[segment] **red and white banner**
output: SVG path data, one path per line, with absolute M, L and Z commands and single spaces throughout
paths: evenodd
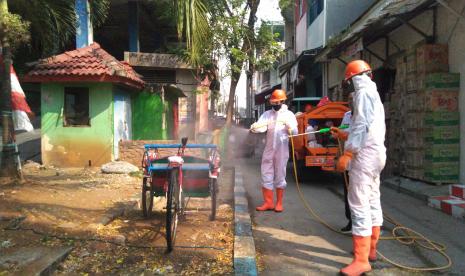
M 13 66 L 10 67 L 11 85 L 12 90 L 11 93 L 11 106 L 12 106 L 14 129 L 17 130 L 25 130 L 29 132 L 33 130 L 33 127 L 29 119 L 28 114 L 33 114 L 26 100 L 25 94 L 20 84 L 15 71 L 14 70 Z M 2 58 L 0 55 L 0 64 L 4 64 Z
M 27 114 L 33 114 L 26 100 L 26 97 L 17 77 L 16 73 L 11 65 L 11 84 L 12 92 L 11 97 L 12 95 L 11 101 L 13 114 L 14 130 L 25 130 L 29 132 L 33 130 L 33 127 L 31 123 Z

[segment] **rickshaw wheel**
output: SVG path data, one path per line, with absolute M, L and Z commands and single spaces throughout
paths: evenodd
M 211 204 L 211 211 L 210 220 L 213 221 L 216 219 L 217 200 L 217 194 L 218 190 L 217 183 L 217 179 L 213 178 L 212 177 L 209 181 L 210 185 L 209 184 L 210 188 Z
M 152 190 L 151 187 L 147 185 L 147 178 L 145 177 L 143 178 L 142 189 L 142 198 L 141 203 L 142 207 L 143 215 L 146 219 L 152 215 L 153 203 L 153 197 L 154 195 Z
M 179 168 L 172 168 L 170 172 L 170 176 L 168 186 L 167 198 L 166 215 L 166 234 L 167 246 L 168 252 L 171 252 L 175 243 L 176 233 L 179 216 L 182 210 L 181 206 L 182 198 L 182 192 L 180 189 L 178 182 Z

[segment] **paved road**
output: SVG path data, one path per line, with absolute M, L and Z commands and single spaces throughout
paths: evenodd
M 343 266 L 351 261 L 351 239 L 328 230 L 307 213 L 299 199 L 295 183 L 288 171 L 288 185 L 284 202 L 285 212 L 279 214 L 272 212 L 258 212 L 251 210 L 254 227 L 253 231 L 257 249 L 261 254 L 265 268 L 262 275 L 313 275 L 318 274 L 335 275 Z M 465 241 L 464 237 L 465 229 L 465 223 L 455 219 L 429 207 L 424 202 L 402 194 L 388 188 L 382 188 L 382 202 L 384 211 L 400 222 L 415 229 L 428 237 L 445 244 L 448 248 L 447 252 L 452 257 L 454 264 L 447 274 L 465 275 Z M 319 179 L 307 181 L 301 185 L 305 197 L 323 218 L 333 225 L 338 228 L 345 226 L 346 222 L 342 197 L 342 186 L 340 179 L 328 176 L 319 177 Z M 431 261 L 438 263 L 442 262 L 441 258 L 419 249 L 413 249 L 393 241 L 382 241 L 380 245 L 380 251 L 395 260 L 406 264 L 420 266 L 427 264 Z M 259 158 L 238 160 L 237 164 L 242 164 L 245 183 L 251 208 L 261 203 L 262 199 L 260 189 Z M 373 275 L 393 275 L 410 274 L 379 261 L 374 267 Z M 390 235 L 391 224 L 385 223 L 386 228 L 382 235 Z

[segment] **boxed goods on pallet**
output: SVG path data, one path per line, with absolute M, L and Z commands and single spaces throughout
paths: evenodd
M 412 93 L 410 94 L 406 94 L 405 97 L 405 108 L 407 112 L 417 111 L 418 106 L 416 102 L 416 93 Z
M 416 72 L 416 51 L 415 49 L 411 49 L 407 52 L 406 57 L 406 72 L 407 74 Z
M 459 161 L 460 157 L 460 144 L 456 143 L 457 144 L 428 144 L 428 145 L 425 149 L 425 160 L 431 161 L 432 162 L 446 162 Z
M 407 165 L 403 173 L 404 176 L 415 179 L 423 179 L 424 177 L 424 172 L 423 168 L 410 166 Z
M 407 75 L 407 65 L 405 61 L 404 62 L 404 57 L 401 57 L 397 59 L 396 66 L 396 75 L 395 82 L 398 83 L 404 83 Z
M 424 150 L 422 149 L 408 149 L 406 152 L 406 165 L 412 167 L 421 167 L 423 166 L 424 156 Z
M 416 48 L 416 72 L 419 74 L 424 74 L 438 72 L 449 72 L 448 59 L 448 46 L 445 44 L 425 44 Z
M 456 144 L 460 143 L 460 129 L 458 125 L 453 126 L 437 126 L 426 128 L 424 131 L 424 142 L 431 144 Z
M 424 169 L 424 177 L 426 181 L 440 183 L 457 183 L 459 179 L 459 162 L 425 162 Z
M 429 89 L 424 91 L 424 103 L 425 111 L 440 111 L 453 112 L 458 110 L 458 102 L 459 92 L 458 90 L 438 89 Z
M 429 113 L 425 113 L 424 121 L 424 125 L 428 127 L 429 126 L 454 126 L 459 125 L 460 121 L 460 113 L 458 112 L 427 112 Z
M 459 89 L 460 85 L 460 74 L 456 73 L 445 73 L 441 73 L 419 74 L 417 75 L 418 79 L 417 86 L 418 89 Z
M 418 79 L 416 74 L 414 73 L 409 73 L 406 78 L 405 85 L 406 85 L 406 89 L 407 93 L 412 93 L 418 90 Z
M 424 134 L 425 136 L 423 129 L 407 129 L 406 135 L 408 139 L 405 139 L 405 143 L 406 147 L 410 149 L 414 149 L 423 148 L 424 146 Z
M 404 126 L 408 129 L 422 129 L 424 126 L 424 112 L 416 111 L 410 111 L 412 112 L 408 112 L 403 122 L 404 122 Z

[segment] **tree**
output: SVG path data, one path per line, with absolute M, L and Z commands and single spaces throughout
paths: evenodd
M 14 133 L 12 125 L 11 98 L 10 68 L 14 51 L 18 46 L 28 43 L 33 47 L 41 52 L 45 56 L 55 53 L 63 49 L 76 32 L 76 17 L 74 7 L 74 1 L 66 0 L 16 0 L 12 1 L 0 0 L 0 46 L 2 50 L 3 62 L 0 72 L 2 83 L 1 91 L 2 133 L 3 150 L 2 159 L 2 166 L 0 174 L 5 175 L 14 175 L 15 170 L 14 149 L 10 146 L 14 145 Z M 103 23 L 106 17 L 109 6 L 109 0 L 92 0 L 90 4 L 92 22 L 96 25 Z
M 279 44 L 276 40 L 276 36 L 271 33 L 271 29 L 265 23 L 258 29 L 255 28 L 257 10 L 261 0 L 177 0 L 186 4 L 190 3 L 192 8 L 193 2 L 201 2 L 208 12 L 208 16 L 200 18 L 193 15 L 189 21 L 186 17 L 178 17 L 178 32 L 180 24 L 183 26 L 189 25 L 198 27 L 199 21 L 205 24 L 205 20 L 208 20 L 209 31 L 200 35 L 203 39 L 194 39 L 191 33 L 190 39 L 186 31 L 185 37 L 191 42 L 188 46 L 189 51 L 194 56 L 209 56 L 212 52 L 216 55 L 225 57 L 228 61 L 228 74 L 231 78 L 231 84 L 228 97 L 227 118 L 227 125 L 231 125 L 234 109 L 234 102 L 237 85 L 242 71 L 247 63 L 248 65 L 248 72 L 251 82 L 251 75 L 255 69 L 268 67 L 272 65 L 281 54 L 282 50 Z M 193 8 L 189 11 L 194 14 Z M 181 29 L 180 35 L 184 34 Z M 201 52 L 195 52 L 194 49 Z

